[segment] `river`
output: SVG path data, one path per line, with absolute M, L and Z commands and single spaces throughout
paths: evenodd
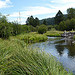
M 74 73 L 72 74 L 75 74 L 75 47 L 71 42 L 71 40 L 68 40 L 64 38 L 60 37 L 48 37 L 48 41 L 39 43 L 36 43 L 32 44 L 33 49 L 34 48 L 37 47 L 42 50 L 43 50 L 48 53 L 52 54 L 54 56 L 62 63 L 64 67 L 67 71 L 70 70 Z

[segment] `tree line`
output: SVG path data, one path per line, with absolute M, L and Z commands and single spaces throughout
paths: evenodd
M 38 18 L 36 18 L 32 20 L 31 20 L 28 22 L 27 23 L 29 24 L 25 25 L 27 24 L 23 25 L 19 24 L 16 22 L 8 22 L 7 18 L 5 17 L 7 16 L 1 15 L 0 16 L 0 38 L 7 39 L 11 36 L 15 36 L 20 34 L 32 32 L 36 32 L 35 31 L 41 34 L 45 33 L 47 30 L 47 29 L 46 25 L 41 25 L 39 26 Z M 33 18 L 32 15 L 31 18 Z M 36 24 L 36 28 L 35 26 Z M 34 22 L 31 22 L 32 21 Z M 35 24 L 34 25 L 34 23 L 35 23 Z
M 69 30 L 67 31 L 71 30 L 75 30 L 75 8 L 71 8 L 67 9 L 67 16 L 65 18 L 62 12 L 60 11 L 56 14 L 55 19 L 55 24 L 56 24 L 55 28 L 58 30 L 63 30 L 61 31 L 65 30 Z
M 16 22 L 8 22 L 7 18 L 3 15 L 1 13 L 0 15 L 0 38 L 7 39 L 10 37 L 8 36 L 15 36 L 22 33 L 26 33 L 36 31 L 37 29 L 31 25 L 23 25 L 19 24 Z
M 60 10 L 59 10 L 55 16 L 56 17 L 46 19 L 40 20 L 37 18 L 33 18 L 33 16 L 28 17 L 26 23 L 27 25 L 31 25 L 35 27 L 36 27 L 42 24 L 46 25 L 48 28 L 48 29 L 52 27 L 53 29 L 53 27 L 57 30 L 70 30 L 75 29 L 75 8 L 68 8 L 67 10 L 67 14 L 64 15 Z M 52 25 L 49 25 L 50 24 Z
M 44 19 L 42 23 L 40 23 L 40 21 L 37 17 L 35 18 L 32 16 L 28 17 L 25 25 L 18 24 L 17 22 L 8 22 L 7 18 L 3 15 L 1 13 L 0 16 L 0 38 L 8 39 L 10 35 L 11 37 L 12 35 L 15 36 L 22 33 L 25 33 L 37 31 L 37 32 L 42 34 L 46 32 L 47 30 L 51 30 L 51 28 L 55 28 L 57 30 L 62 30 L 60 31 L 67 30 L 73 30 L 71 29 L 75 30 L 75 9 L 73 8 L 69 8 L 68 10 L 67 8 L 67 13 L 64 17 L 64 14 L 59 10 L 55 17 L 51 19 L 53 20 L 51 21 L 54 21 L 54 25 L 46 25 L 49 23 Z

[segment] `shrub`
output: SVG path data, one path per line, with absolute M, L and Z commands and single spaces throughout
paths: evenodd
M 47 26 L 45 25 L 41 25 L 40 27 L 39 25 L 38 32 L 39 33 L 41 34 L 46 33 L 47 29 Z
M 48 39 L 46 35 L 38 34 L 37 34 L 33 32 L 31 33 L 23 34 L 22 36 L 22 34 L 17 36 L 18 39 L 22 40 L 26 43 L 32 43 L 39 42 L 43 42 L 47 40 Z
M 8 39 L 11 34 L 11 32 L 12 32 L 10 27 L 9 24 L 5 23 L 1 23 L 0 26 L 0 37 L 6 39 Z

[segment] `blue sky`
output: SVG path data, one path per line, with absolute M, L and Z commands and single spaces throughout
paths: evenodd
M 58 11 L 59 10 L 61 10 L 65 15 L 66 13 L 66 11 L 67 9 L 72 7 L 75 8 L 75 0 L 0 0 L 0 11 L 2 14 L 7 16 L 8 21 L 13 22 L 11 21 L 16 21 L 20 22 L 19 17 L 19 13 L 21 18 L 21 23 L 24 24 L 27 18 L 28 17 L 32 15 L 35 17 L 33 18 L 38 17 L 40 19 L 52 17 L 54 17 Z M 9 17 L 8 15 L 9 13 Z

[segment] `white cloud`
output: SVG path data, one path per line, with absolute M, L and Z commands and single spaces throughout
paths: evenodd
M 17 18 L 15 20 L 20 17 L 19 16 L 21 17 L 22 24 L 25 23 L 25 22 L 27 18 L 28 17 L 32 15 L 35 16 L 39 17 L 37 16 L 40 15 L 44 15 L 57 12 L 57 9 L 53 9 L 46 7 L 37 6 L 35 7 L 28 7 L 24 9 L 28 9 L 24 11 L 21 11 L 20 14 L 18 13 L 20 12 L 15 12 L 11 14 L 10 14 L 9 18 L 10 17 L 14 18 L 12 17 Z M 22 22 L 22 20 L 23 20 L 23 21 Z
M 0 8 L 2 8 L 11 7 L 10 3 L 11 5 L 11 1 L 10 0 L 6 0 L 4 1 L 0 0 Z
M 67 9 L 73 7 L 75 7 L 75 0 L 53 0 L 49 2 L 52 2 L 49 4 L 45 4 L 45 6 L 41 6 L 29 7 L 25 7 L 22 12 L 22 10 L 21 9 L 20 14 L 20 15 L 22 23 L 26 23 L 25 22 L 27 18 L 28 17 L 32 15 L 35 16 L 37 16 L 39 19 L 41 17 L 38 17 L 40 14 L 40 16 L 43 15 L 50 15 L 51 18 L 53 14 L 53 18 L 58 11 L 59 10 L 61 10 L 63 13 L 66 12 Z M 19 18 L 19 12 L 15 12 L 9 15 L 11 16 L 8 17 L 15 18 L 14 20 L 18 20 L 16 19 Z M 6 2 L 10 2 L 10 0 L 6 0 Z M 46 18 L 47 18 L 47 17 L 46 16 Z
M 75 1 L 75 0 L 53 0 L 49 2 L 56 3 L 74 3 Z
M 43 7 L 37 6 L 35 7 L 30 7 L 26 8 L 27 10 L 26 11 L 22 11 L 20 12 L 22 17 L 26 16 L 24 17 L 32 15 L 37 15 L 46 14 L 53 13 L 57 10 L 46 7 Z M 10 15 L 12 17 L 18 17 L 19 16 L 19 12 L 16 12 Z
M 73 7 L 71 8 L 75 8 L 75 0 L 53 0 L 51 1 L 50 1 L 53 5 L 52 4 L 53 8 L 63 11 L 61 12 L 66 12 L 67 9 Z M 51 7 L 50 3 L 49 6 Z

